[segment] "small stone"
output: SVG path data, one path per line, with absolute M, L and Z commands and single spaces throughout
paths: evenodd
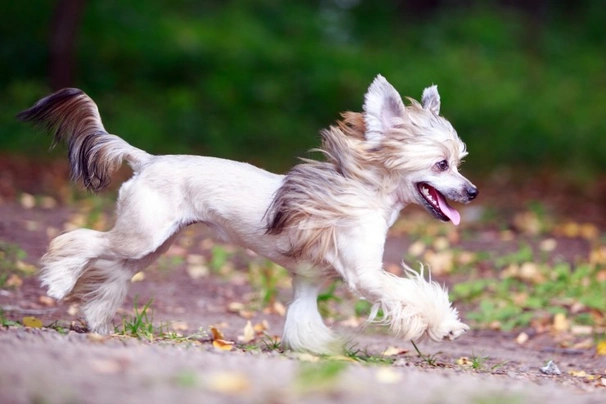
M 550 375 L 561 375 L 561 372 L 557 366 L 554 362 L 550 360 L 547 364 L 546 366 L 540 368 L 540 370 L 543 374 Z

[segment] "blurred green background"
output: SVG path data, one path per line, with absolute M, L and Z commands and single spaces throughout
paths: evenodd
M 504 166 L 522 170 L 548 168 L 596 175 L 606 167 L 606 33 L 606 3 L 598 0 L 561 1 L 349 0 L 234 0 L 230 1 L 188 0 L 27 0 L 3 4 L 0 28 L 0 151 L 36 155 L 46 153 L 49 140 L 14 119 L 14 115 L 54 89 L 72 85 L 83 89 L 97 101 L 107 129 L 137 146 L 154 153 L 199 153 L 245 160 L 273 170 L 284 171 L 318 142 L 318 131 L 338 118 L 340 110 L 361 110 L 363 94 L 375 75 L 381 72 L 403 95 L 419 99 L 424 86 L 438 83 L 442 99 L 442 112 L 453 124 L 471 151 L 466 167 L 490 172 Z

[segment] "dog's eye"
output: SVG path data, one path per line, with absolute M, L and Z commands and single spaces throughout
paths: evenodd
M 449 167 L 449 165 L 447 160 L 442 160 L 435 165 L 438 170 L 440 171 L 444 171 L 448 169 Z

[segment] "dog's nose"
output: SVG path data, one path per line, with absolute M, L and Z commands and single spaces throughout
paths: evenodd
M 470 201 L 476 198 L 479 192 L 477 188 L 473 186 L 469 186 L 471 187 L 467 187 L 466 192 Z

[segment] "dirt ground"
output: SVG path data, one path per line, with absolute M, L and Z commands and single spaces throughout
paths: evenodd
M 597 356 L 595 350 L 564 346 L 550 333 L 534 334 L 529 330 L 530 339 L 521 345 L 516 339 L 521 330 L 509 332 L 475 329 L 453 342 L 420 344 L 419 349 L 435 363 L 420 358 L 411 345 L 391 336 L 380 326 L 364 327 L 354 320 L 337 316 L 329 320 L 335 328 L 351 337 L 352 345 L 370 358 L 390 358 L 389 363 L 364 363 L 347 359 L 321 360 L 312 356 L 284 352 L 271 346 L 271 336 L 280 336 L 283 323 L 283 307 L 291 297 L 285 280 L 278 285 L 279 292 L 270 308 L 253 304 L 255 291 L 247 275 L 238 268 L 258 259 L 247 252 L 225 246 L 235 267 L 229 274 L 192 270 L 191 255 L 209 260 L 213 244 L 206 229 L 200 226 L 188 230 L 163 260 L 145 273 L 144 278 L 134 282 L 122 310 L 116 317 L 117 326 L 123 316 L 132 316 L 136 297 L 140 305 L 153 299 L 153 323 L 186 335 L 195 334 L 190 340 L 157 339 L 152 341 L 117 335 L 102 337 L 78 332 L 78 312 L 68 303 L 58 304 L 46 298 L 35 276 L 21 276 L 15 284 L 0 290 L 0 305 L 7 320 L 22 322 L 24 317 L 31 316 L 41 320 L 45 327 L 0 326 L 0 403 L 32 403 L 243 402 L 266 403 L 330 402 L 527 403 L 606 403 L 606 356 Z M 71 226 L 83 225 L 94 216 L 94 226 L 106 227 L 104 214 L 94 215 L 91 210 L 111 211 L 111 205 L 88 208 L 88 216 L 81 214 L 82 204 L 65 204 L 41 197 L 33 200 L 5 193 L 0 202 L 0 242 L 17 245 L 26 252 L 25 265 L 36 265 L 53 235 Z M 388 241 L 385 261 L 387 266 L 397 265 L 413 240 L 405 234 L 393 234 Z M 486 230 L 465 241 L 467 248 L 505 250 L 510 247 L 495 238 L 492 230 Z M 576 254 L 586 254 L 587 244 L 575 239 L 559 241 L 559 251 L 573 260 Z M 264 327 L 265 338 L 258 335 L 250 342 L 239 344 L 248 322 Z M 212 340 L 211 324 L 222 332 L 225 340 L 236 342 L 229 350 L 216 347 Z M 562 375 L 546 375 L 539 370 L 551 360 L 559 367 Z M 337 307 L 347 311 L 355 301 L 340 289 L 342 299 Z M 437 280 L 452 286 L 456 279 L 438 275 Z M 476 370 L 468 363 L 473 356 L 483 359 Z M 581 370 L 592 377 L 579 377 L 573 373 Z M 578 212 L 586 216 L 588 209 L 602 209 L 597 205 Z

